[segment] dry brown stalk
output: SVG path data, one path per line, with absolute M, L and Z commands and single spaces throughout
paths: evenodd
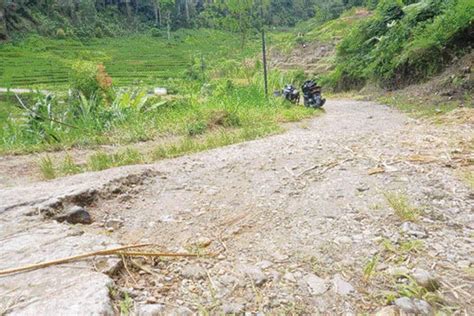
M 38 269 L 45 268 L 50 266 L 62 264 L 78 260 L 96 256 L 114 255 L 125 256 L 140 256 L 163 257 L 196 257 L 197 255 L 192 254 L 174 253 L 140 252 L 142 251 L 134 252 L 126 251 L 127 249 L 140 248 L 150 246 L 154 244 L 139 244 L 137 245 L 132 245 L 119 247 L 111 249 L 104 250 L 92 252 L 74 256 L 63 258 L 45 262 L 28 265 L 22 267 L 3 270 L 0 271 L 0 276 L 21 272 Z

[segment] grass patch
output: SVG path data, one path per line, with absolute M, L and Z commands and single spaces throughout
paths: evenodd
M 152 153 L 152 160 L 159 160 L 169 158 L 174 158 L 182 155 L 194 153 L 211 149 L 254 139 L 281 131 L 280 127 L 276 125 L 269 125 L 261 128 L 253 129 L 223 130 L 203 136 L 199 138 L 194 138 L 188 137 L 177 143 L 158 146 Z
M 394 212 L 401 220 L 406 221 L 416 221 L 420 214 L 420 210 L 410 205 L 409 201 L 407 196 L 400 193 L 388 192 L 384 194 L 384 195 L 388 204 L 392 208 Z
M 378 99 L 378 101 L 384 104 L 395 107 L 397 109 L 417 118 L 441 116 L 450 112 L 458 108 L 459 104 L 456 102 L 446 102 L 433 105 L 434 104 L 433 100 L 417 101 L 411 100 L 398 96 L 386 96 Z
M 57 174 L 52 160 L 49 156 L 46 156 L 41 158 L 39 162 L 39 166 L 41 173 L 42 177 L 47 180 L 53 179 L 56 178 Z
M 98 152 L 90 156 L 87 165 L 87 169 L 93 171 L 99 171 L 111 168 L 116 167 L 135 164 L 139 164 L 145 162 L 145 157 L 141 153 L 136 150 L 132 149 L 126 149 L 125 151 L 117 152 L 119 153 L 108 154 L 104 152 Z
M 82 168 L 76 164 L 73 158 L 70 154 L 67 154 L 64 159 L 60 167 L 61 174 L 66 175 L 71 175 L 79 173 L 82 171 Z

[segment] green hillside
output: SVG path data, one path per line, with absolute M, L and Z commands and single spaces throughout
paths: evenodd
M 404 6 L 401 1 L 382 1 L 377 7 L 373 15 L 352 30 L 342 41 L 338 47 L 335 62 L 336 69 L 325 81 L 338 90 L 354 88 L 359 88 L 369 81 L 375 82 L 386 88 L 392 89 L 402 87 L 430 77 L 438 73 L 456 57 L 471 52 L 474 42 L 474 2 L 470 0 L 424 0 Z

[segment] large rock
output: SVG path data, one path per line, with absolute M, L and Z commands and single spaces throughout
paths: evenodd
M 92 223 L 92 219 L 91 215 L 87 212 L 85 208 L 78 206 L 73 206 L 66 214 L 57 216 L 54 218 L 59 222 L 63 222 L 65 221 L 71 224 L 90 224 Z
M 88 260 L 81 261 L 4 276 L 0 280 L 0 302 L 17 302 L 8 307 L 8 313 L 14 315 L 114 315 L 108 289 L 113 281 L 106 275 L 95 271 L 95 265 Z M 106 236 L 98 236 L 86 233 L 74 226 L 70 226 L 51 221 L 42 221 L 42 216 L 23 216 L 25 210 L 20 209 L 8 211 L 0 216 L 0 270 L 16 268 L 31 264 L 54 260 L 98 250 L 107 249 L 118 246 Z M 102 260 L 103 269 L 112 270 L 117 267 L 119 261 L 115 258 L 102 257 L 95 259 L 96 263 Z
M 76 268 L 54 267 L 3 277 L 0 283 L 0 296 L 4 302 L 19 302 L 13 305 L 6 311 L 10 315 L 114 315 L 108 288 L 113 284 L 112 280 L 104 274 L 88 270 L 84 264 Z

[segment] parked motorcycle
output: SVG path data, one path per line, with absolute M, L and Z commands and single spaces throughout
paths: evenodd
M 300 101 L 300 94 L 299 92 L 293 85 L 287 84 L 284 88 L 282 92 L 283 97 L 287 100 L 293 103 L 298 104 Z
M 307 107 L 315 108 L 319 108 L 323 106 L 325 104 L 326 100 L 327 99 L 322 98 L 322 90 L 321 86 L 318 86 L 316 82 L 312 80 L 308 80 L 306 81 L 305 81 L 302 87 L 303 94 L 304 100 L 304 105 Z

